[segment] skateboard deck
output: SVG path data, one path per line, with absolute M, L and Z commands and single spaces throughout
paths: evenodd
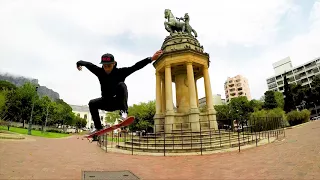
M 93 133 L 86 135 L 85 134 L 85 138 L 94 138 L 92 137 L 96 135 L 98 136 L 114 130 L 124 126 L 128 126 L 134 122 L 135 118 L 132 116 L 127 117 L 124 121 L 123 121 L 120 123 L 115 125 L 101 130 L 94 133 Z

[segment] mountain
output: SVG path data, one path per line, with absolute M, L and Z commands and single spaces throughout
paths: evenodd
M 47 96 L 51 98 L 52 100 L 56 100 L 60 98 L 58 93 L 54 91 L 53 90 L 46 87 L 47 86 L 42 86 L 38 83 L 38 79 L 33 79 L 21 76 L 17 76 L 13 75 L 7 73 L 3 74 L 0 73 L 0 80 L 5 80 L 10 82 L 19 87 L 20 86 L 21 86 L 27 82 L 31 82 L 31 83 L 39 86 L 38 91 L 39 96 Z

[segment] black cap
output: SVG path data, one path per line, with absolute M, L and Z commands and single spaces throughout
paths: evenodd
M 100 64 L 110 64 L 116 62 L 114 60 L 114 56 L 112 54 L 106 53 L 108 54 L 104 54 L 101 56 L 101 60 Z

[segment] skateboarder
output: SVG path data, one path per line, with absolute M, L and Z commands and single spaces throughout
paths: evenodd
M 128 111 L 128 107 L 127 103 L 128 97 L 128 93 L 126 84 L 124 82 L 127 77 L 136 71 L 141 69 L 153 61 L 157 60 L 162 53 L 161 49 L 151 57 L 146 58 L 129 67 L 118 68 L 115 60 L 113 55 L 108 53 L 102 55 L 100 64 L 102 64 L 102 67 L 99 67 L 89 62 L 83 61 L 81 60 L 76 63 L 78 71 L 82 71 L 82 66 L 84 66 L 95 75 L 98 77 L 100 83 L 101 89 L 101 93 L 102 97 L 90 100 L 89 104 L 89 108 L 94 124 L 95 128 L 95 132 L 102 129 L 101 121 L 100 119 L 98 110 L 101 109 L 107 111 L 111 111 L 120 110 L 120 113 L 123 119 L 125 119 L 127 115 Z

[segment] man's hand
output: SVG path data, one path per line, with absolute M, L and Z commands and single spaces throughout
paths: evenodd
M 82 70 L 82 66 L 78 63 L 80 62 L 79 60 L 76 64 L 78 70 L 81 71 Z
M 82 66 L 77 66 L 77 68 L 80 72 L 82 70 Z
M 153 61 L 157 60 L 159 56 L 163 53 L 162 50 L 158 50 L 153 56 L 151 59 L 153 60 L 151 61 Z

